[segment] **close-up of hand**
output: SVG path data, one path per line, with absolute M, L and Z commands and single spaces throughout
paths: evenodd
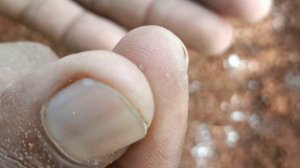
M 158 25 L 167 28 L 176 34 L 189 47 L 200 53 L 214 55 L 225 51 L 231 44 L 233 40 L 233 34 L 234 28 L 226 18 L 230 17 L 239 20 L 253 23 L 262 19 L 270 12 L 272 4 L 272 0 L 177 0 L 73 0 L 24 0 L 20 2 L 19 0 L 0 0 L 0 13 L 21 21 L 33 28 L 43 33 L 57 42 L 64 44 L 74 49 L 83 51 L 93 49 L 102 49 L 111 50 L 126 33 L 129 30 L 144 25 Z
M 154 26 L 149 26 L 136 29 L 128 33 L 116 46 L 112 51 L 89 51 L 64 57 L 60 59 L 48 48 L 39 44 L 26 42 L 12 43 L 0 44 L 0 162 L 1 168 L 14 168 L 51 167 L 58 168 L 73 167 L 93 167 L 102 168 L 113 162 L 125 152 L 128 146 L 137 141 L 143 139 L 130 147 L 125 154 L 110 167 L 147 168 L 174 168 L 179 165 L 187 121 L 188 91 L 187 65 L 188 61 L 185 49 L 180 40 L 170 32 L 162 28 Z
M 185 46 L 203 54 L 214 55 L 224 52 L 232 43 L 234 27 L 226 18 L 232 18 L 246 22 L 254 23 L 264 18 L 271 10 L 272 0 L 201 0 L 195 1 L 179 0 L 24 0 L 0 0 L 0 14 L 16 20 L 45 35 L 57 43 L 81 52 L 60 58 L 49 48 L 41 44 L 30 42 L 0 43 L 0 168 L 69 168 L 73 167 L 114 168 L 175 168 L 179 166 L 187 127 L 188 107 L 188 54 Z

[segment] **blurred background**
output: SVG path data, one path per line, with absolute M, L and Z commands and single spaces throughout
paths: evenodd
M 300 167 L 300 0 L 276 0 L 272 15 L 259 24 L 249 25 L 236 23 L 235 40 L 234 46 L 218 57 L 207 57 L 190 50 L 190 97 L 189 125 L 181 168 L 295 168 Z M 40 34 L 22 25 L 4 17 L 0 16 L 0 42 L 17 41 L 37 41 L 49 46 L 62 56 L 72 52 L 55 44 Z

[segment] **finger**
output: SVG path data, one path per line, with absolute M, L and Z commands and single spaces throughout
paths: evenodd
M 29 42 L 19 42 L 17 43 L 4 43 L 0 44 L 0 93 L 7 87 L 17 80 L 19 78 L 31 72 L 39 69 L 47 64 L 54 61 L 58 59 L 57 55 L 53 51 L 47 47 L 41 44 Z
M 202 2 L 215 9 L 225 14 L 226 14 L 239 18 L 243 19 L 249 22 L 256 22 L 262 19 L 268 15 L 272 7 L 273 1 L 274 0 L 197 0 L 201 2 Z
M 149 82 L 153 92 L 155 103 L 155 115 L 151 126 L 146 138 L 133 146 L 129 150 L 122 158 L 112 165 L 112 167 L 149 168 L 173 168 L 178 166 L 181 156 L 182 147 L 186 129 L 187 121 L 188 94 L 187 87 L 188 83 L 187 76 L 187 69 L 188 57 L 184 47 L 179 39 L 173 34 L 167 30 L 156 26 L 146 26 L 134 30 L 130 32 L 119 42 L 114 51 L 126 57 L 139 66 L 143 71 Z
M 188 1 L 160 0 L 148 0 L 144 1 L 134 0 L 103 0 L 99 1 L 95 0 L 77 0 L 93 9 L 103 15 L 113 19 L 126 26 L 131 27 L 136 27 L 145 24 L 150 24 L 159 25 L 167 28 L 174 32 L 190 47 L 202 53 L 214 55 L 222 52 L 230 46 L 232 39 L 232 26 L 216 14 L 193 2 Z
M 127 146 L 144 137 L 151 122 L 154 109 L 152 94 L 148 82 L 140 70 L 128 60 L 114 53 L 101 51 L 94 51 L 73 55 L 52 63 L 18 81 L 3 92 L 0 96 L 0 165 L 6 167 L 76 167 L 105 167 L 121 155 Z M 20 166 L 10 166 L 17 164 Z
M 80 50 L 101 49 L 112 49 L 126 32 L 125 30 L 116 24 L 102 17 L 98 16 L 86 11 L 78 5 L 72 1 L 68 0 L 28 0 L 20 2 L 17 0 L 0 0 L 0 11 L 5 14 L 23 21 L 35 29 L 40 31 L 58 42 L 66 44 L 70 47 Z
M 141 0 L 143 1 L 137 0 L 88 0 L 74 0 L 77 2 L 94 11 L 99 14 L 115 20 L 121 24 L 127 27 L 132 28 L 138 27 L 143 25 L 144 23 L 145 16 L 147 15 L 147 11 L 149 7 L 154 0 Z

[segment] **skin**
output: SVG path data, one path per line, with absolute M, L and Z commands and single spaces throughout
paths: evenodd
M 0 75 L 0 165 L 8 165 L 8 167 L 44 167 L 48 166 L 59 167 L 81 167 L 72 163 L 56 152 L 44 133 L 39 118 L 41 108 L 52 96 L 71 82 L 79 78 L 88 76 L 96 80 L 103 81 L 117 88 L 135 104 L 143 113 L 147 113 L 147 105 L 130 92 L 135 83 L 149 82 L 155 105 L 155 114 L 146 138 L 131 146 L 126 153 L 119 158 L 125 151 L 120 151 L 102 163 L 99 168 L 105 167 L 112 163 L 109 168 L 176 168 L 179 164 L 187 125 L 188 91 L 187 68 L 188 58 L 184 48 L 177 35 L 189 46 L 200 52 L 207 54 L 215 54 L 224 51 L 230 44 L 232 40 L 232 25 L 223 18 L 230 16 L 250 22 L 254 22 L 264 18 L 272 6 L 259 3 L 263 0 L 226 0 L 228 6 L 224 6 L 223 2 L 219 0 L 179 1 L 150 1 L 124 0 L 120 2 L 115 0 L 99 2 L 96 6 L 91 0 L 80 0 L 81 7 L 72 1 L 40 1 L 26 0 L 21 3 L 17 0 L 0 0 L 0 11 L 4 14 L 19 20 L 44 33 L 53 39 L 79 50 L 104 49 L 113 51 L 95 51 L 76 54 L 59 59 L 51 50 L 44 46 L 30 43 L 22 44 L 1 44 L 0 49 Z M 145 24 L 155 24 L 163 26 L 173 31 L 176 35 L 165 29 L 157 26 L 149 26 L 138 28 L 128 33 L 127 28 L 134 28 Z M 64 10 L 67 17 L 62 17 L 58 7 Z M 93 10 L 99 14 L 96 15 L 85 9 Z M 133 9 L 139 9 L 136 13 L 132 13 Z M 214 36 L 210 36 L 210 32 L 214 32 Z M 143 96 L 148 96 L 146 91 Z M 129 73 L 134 75 L 125 75 Z
M 148 26 L 139 28 L 128 33 L 118 44 L 114 49 L 114 53 L 106 51 L 92 51 L 71 55 L 60 59 L 46 47 L 38 44 L 3 44 L 0 53 L 16 53 L 14 54 L 1 54 L 1 60 L 7 64 L 0 68 L 10 80 L 4 80 L 0 88 L 4 88 L 0 94 L 0 127 L 4 130 L 0 132 L 0 161 L 1 165 L 9 165 L 17 162 L 26 167 L 41 166 L 68 167 L 78 167 L 57 153 L 45 134 L 39 118 L 42 106 L 57 92 L 76 80 L 87 76 L 91 78 L 105 83 L 115 88 L 121 92 L 145 115 L 149 115 L 149 104 L 142 102 L 151 96 L 148 90 L 137 93 L 132 91 L 135 87 L 135 83 L 142 85 L 150 84 L 155 104 L 155 115 L 146 138 L 133 145 L 119 160 L 110 167 L 125 167 L 138 168 L 142 166 L 148 168 L 160 167 L 169 168 L 177 167 L 181 156 L 181 150 L 186 128 L 187 111 L 188 103 L 187 56 L 181 41 L 173 34 L 167 30 L 156 26 Z M 104 167 L 119 157 L 125 151 L 120 151 L 115 155 L 101 163 L 100 168 Z M 18 65 L 13 64 L 21 61 L 20 57 L 28 57 Z M 143 73 L 139 68 L 135 65 L 143 65 Z M 29 147 L 28 144 L 34 144 L 34 148 Z M 10 72 L 4 72 L 10 68 Z M 25 49 L 19 50 L 21 46 Z M 168 144 L 164 142 L 171 140 Z M 23 167 L 15 165 L 12 167 Z M 15 150 L 20 151 L 15 154 Z
M 165 27 L 175 33 L 186 45 L 203 54 L 214 55 L 218 54 L 226 50 L 231 44 L 233 40 L 233 26 L 226 18 L 230 17 L 244 21 L 253 23 L 263 19 L 269 12 L 272 6 L 272 0 L 170 0 L 89 0 L 25 0 L 21 2 L 18 0 L 0 0 L 0 12 L 11 17 L 21 21 L 55 40 L 75 49 L 83 51 L 94 49 L 99 49 L 112 50 L 119 40 L 126 34 L 127 30 L 144 25 L 157 25 Z

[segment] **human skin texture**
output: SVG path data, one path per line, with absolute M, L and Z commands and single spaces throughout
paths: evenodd
M 157 25 L 165 27 L 175 33 L 189 47 L 201 53 L 209 55 L 215 55 L 224 52 L 232 44 L 234 28 L 228 18 L 254 23 L 258 22 L 267 16 L 272 6 L 272 0 L 142 0 L 74 0 L 26 0 L 21 3 L 17 0 L 0 0 L 0 12 L 12 18 L 19 20 L 46 35 L 56 41 L 78 50 L 103 49 L 112 50 L 119 40 L 125 35 L 127 31 L 140 26 L 147 25 Z
M 107 51 L 92 51 L 74 54 L 59 59 L 49 48 L 38 44 L 21 42 L 1 44 L 0 48 L 1 56 L 1 76 L 5 77 L 1 82 L 0 106 L 1 144 L 1 165 L 5 167 L 75 167 L 93 167 L 102 168 L 112 164 L 111 167 L 160 167 L 169 168 L 177 167 L 180 160 L 187 121 L 188 95 L 188 80 L 187 76 L 188 58 L 185 48 L 180 40 L 171 32 L 163 28 L 155 26 L 148 26 L 139 28 L 130 32 L 118 43 L 113 52 Z M 172 139 L 169 143 L 164 143 Z

